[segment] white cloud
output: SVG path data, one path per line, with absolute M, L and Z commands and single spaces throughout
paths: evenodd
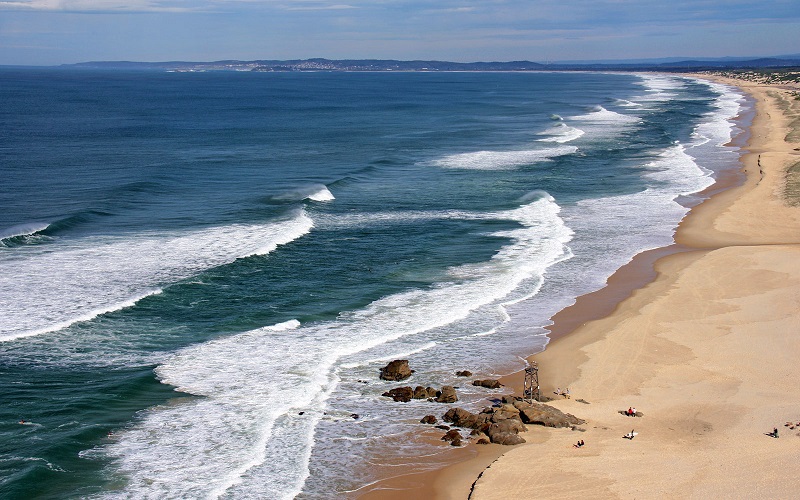
M 191 10 L 185 7 L 164 4 L 158 1 L 144 0 L 5 0 L 0 2 L 0 9 L 71 12 L 181 12 Z
M 328 10 L 342 10 L 353 9 L 357 8 L 351 5 L 343 4 L 320 4 L 316 5 L 312 5 L 290 6 L 285 7 L 285 10 L 296 11 Z

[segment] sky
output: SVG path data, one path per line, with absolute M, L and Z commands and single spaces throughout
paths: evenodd
M 363 59 L 442 60 L 463 62 L 527 60 L 537 62 L 683 57 L 768 56 L 800 53 L 800 0 L 414 0 L 0 0 L 0 65 L 51 65 L 91 61 L 193 61 L 326 58 L 333 59 Z

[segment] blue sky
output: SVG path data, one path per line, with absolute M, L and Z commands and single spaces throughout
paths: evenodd
M 334 58 L 427 59 L 458 61 L 538 61 L 681 57 L 762 56 L 800 53 L 800 0 L 743 1 L 739 0 L 480 0 L 329 0 L 0 0 L 0 64 L 50 65 L 94 60 L 189 61 L 276 59 Z

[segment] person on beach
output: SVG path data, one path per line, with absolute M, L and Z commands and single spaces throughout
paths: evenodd
M 632 410 L 631 416 L 634 416 L 635 417 L 637 412 L 635 407 L 633 407 Z
M 628 416 L 632 416 L 633 414 L 633 412 L 632 407 L 628 407 L 630 408 L 626 411 L 626 415 Z

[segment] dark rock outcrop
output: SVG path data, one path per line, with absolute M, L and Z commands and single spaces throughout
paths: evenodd
M 565 413 L 554 407 L 538 403 L 531 404 L 526 402 L 518 401 L 514 405 L 519 411 L 520 418 L 522 422 L 528 424 L 541 425 L 549 427 L 570 427 L 585 423 L 585 421 L 571 414 Z
M 427 387 L 417 386 L 414 390 L 413 399 L 421 399 L 436 398 L 438 391 L 431 387 Z
M 473 381 L 472 385 L 475 386 L 483 387 L 491 389 L 498 389 L 502 387 L 502 384 L 498 380 L 490 379 L 483 380 L 477 380 Z
M 425 415 L 420 421 L 421 423 L 426 424 L 433 425 L 437 423 L 438 422 L 437 418 L 433 415 Z
M 410 387 L 406 386 L 392 389 L 382 394 L 382 396 L 386 396 L 391 398 L 397 402 L 409 402 L 414 396 L 414 390 Z
M 394 360 L 384 367 L 381 370 L 380 378 L 384 380 L 395 381 L 403 380 L 411 376 L 413 372 L 409 367 L 408 360 Z
M 451 446 L 462 446 L 462 439 L 461 435 L 459 431 L 454 429 L 450 429 L 441 439 L 444 441 L 450 442 Z
M 455 374 L 456 376 L 461 377 L 469 377 L 473 375 L 472 371 L 464 370 L 462 371 L 456 371 Z
M 452 408 L 443 415 L 443 420 L 451 423 L 455 426 L 464 428 L 477 429 L 489 422 L 490 415 L 486 414 L 474 414 L 461 408 Z
M 435 399 L 436 402 L 443 403 L 453 403 L 458 400 L 454 386 L 443 386 L 437 397 Z
M 450 422 L 455 426 L 473 429 L 472 435 L 476 436 L 479 442 L 482 438 L 487 442 L 510 445 L 525 443 L 524 439 L 517 434 L 527 430 L 519 417 L 519 413 L 511 411 L 505 406 L 497 408 L 487 408 L 479 414 L 475 414 L 460 408 L 454 408 L 445 413 L 443 420 Z

